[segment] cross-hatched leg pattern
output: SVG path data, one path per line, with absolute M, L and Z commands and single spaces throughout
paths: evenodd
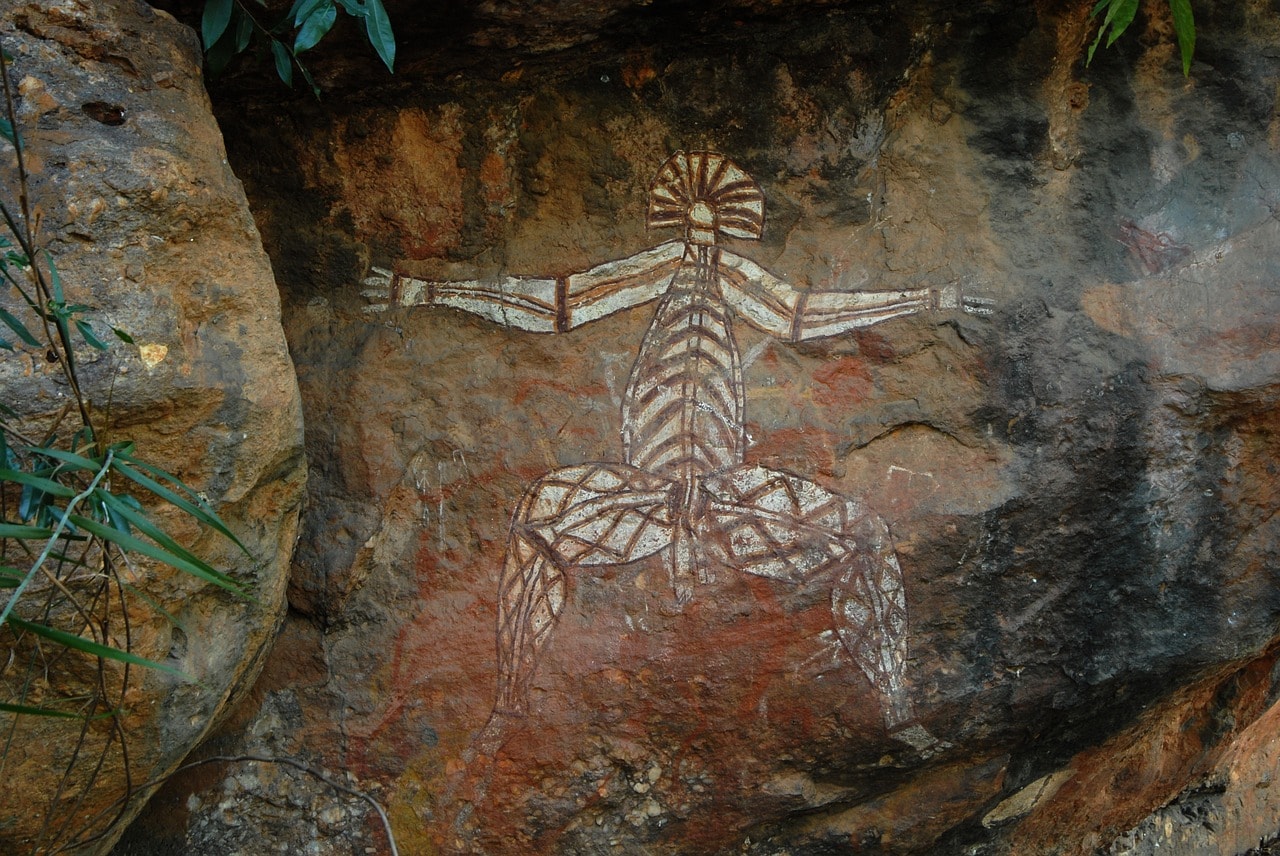
M 832 579 L 832 615 L 843 647 L 881 695 L 886 725 L 893 729 L 914 717 L 904 680 L 907 651 L 907 615 L 903 580 L 890 535 L 884 521 L 856 500 L 836 495 L 801 477 L 758 466 L 744 466 L 711 476 L 703 483 L 712 496 L 707 517 L 729 565 L 745 572 L 795 583 L 821 576 Z
M 566 574 L 573 568 L 621 565 L 653 554 L 670 545 L 673 528 L 670 501 L 673 483 L 624 464 L 595 463 L 555 470 L 536 482 L 526 493 L 513 516 L 499 590 L 497 644 L 499 671 L 497 710 L 512 713 L 525 713 L 531 680 L 539 657 L 565 604 Z

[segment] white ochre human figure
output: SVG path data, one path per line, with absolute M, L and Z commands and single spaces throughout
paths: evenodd
M 963 295 L 955 288 L 860 292 L 797 289 L 746 258 L 718 246 L 720 237 L 759 240 L 763 226 L 763 194 L 754 180 L 725 156 L 710 152 L 676 152 L 661 168 L 650 189 L 647 226 L 683 228 L 683 237 L 573 275 L 552 278 L 506 277 L 496 281 L 428 282 L 377 268 L 365 283 L 373 312 L 392 306 L 440 306 L 463 310 L 507 326 L 535 332 L 563 332 L 625 309 L 657 300 L 656 313 L 640 345 L 622 402 L 622 461 L 589 463 L 553 470 L 530 486 L 514 512 L 499 589 L 497 637 L 499 671 L 495 716 L 527 713 L 531 678 L 564 606 L 569 577 L 662 554 L 677 606 L 689 602 L 698 584 L 712 582 L 711 559 L 732 569 L 791 583 L 830 582 L 833 628 L 841 645 L 878 692 L 886 728 L 913 745 L 933 742 L 916 722 L 904 675 L 907 658 L 907 608 L 902 574 L 886 523 L 857 499 L 837 495 L 797 475 L 746 462 L 745 395 L 741 361 L 732 328 L 737 321 L 789 342 L 832 336 L 931 309 L 990 315 L 990 300 Z

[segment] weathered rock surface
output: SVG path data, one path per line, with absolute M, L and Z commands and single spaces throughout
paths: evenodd
M 129 332 L 137 344 L 81 353 L 82 384 L 114 440 L 133 438 L 141 458 L 163 466 L 206 495 L 253 555 L 250 560 L 224 539 L 171 515 L 161 519 L 178 539 L 252 588 L 258 601 L 244 602 L 169 569 L 139 560 L 129 581 L 156 604 L 128 594 L 134 653 L 170 664 L 199 679 L 196 684 L 135 668 L 126 706 L 127 761 L 113 748 L 94 780 L 94 764 L 111 734 L 106 720 L 91 728 L 78 759 L 72 758 L 80 723 L 2 716 L 7 748 L 2 775 L 7 792 L 0 818 L 0 852 L 18 854 L 69 844 L 68 832 L 100 833 L 127 789 L 170 772 L 255 679 L 282 617 L 287 573 L 304 490 L 300 400 L 280 322 L 278 290 L 239 182 L 232 174 L 202 82 L 198 44 L 189 29 L 142 2 L 6 2 L 0 10 L 0 45 L 12 57 L 10 65 L 42 243 L 56 260 L 71 302 L 94 306 L 90 319 L 101 336 L 113 325 Z M 68 397 L 40 352 L 0 355 L 4 402 L 43 430 Z M 11 206 L 18 194 L 12 148 L 4 145 L 3 194 Z M 7 702 L 26 674 L 20 656 L 0 674 Z M 119 831 L 77 852 L 105 852 Z M 71 771 L 58 800 L 54 792 L 68 763 Z
M 1263 4 L 1197 3 L 1200 39 L 1191 79 L 1181 78 L 1168 28 L 1145 12 L 1129 37 L 1082 68 L 1089 4 L 912 5 L 797 5 L 786 12 L 664 3 L 581 37 L 595 4 L 559 4 L 571 50 L 531 41 L 524 21 L 494 35 L 502 4 L 480 4 L 453 67 L 411 38 L 401 40 L 409 78 L 335 85 L 324 103 L 265 104 L 233 81 L 219 111 L 284 293 L 285 321 L 307 409 L 311 501 L 290 590 L 289 640 L 238 719 L 207 751 L 287 754 L 345 776 L 387 803 L 403 853 L 1087 853 L 1157 841 L 1137 827 L 1156 809 L 1221 790 L 1212 852 L 1237 853 L 1280 826 L 1263 777 L 1274 754 L 1277 620 L 1275 489 L 1280 173 L 1278 14 Z M 645 189 L 674 149 L 725 151 L 761 183 L 766 198 L 764 240 L 729 247 L 798 286 L 889 289 L 956 284 L 999 301 L 993 318 L 918 315 L 834 339 L 790 346 L 738 325 L 747 389 L 748 461 L 796 473 L 866 503 L 888 521 L 905 576 L 910 625 L 908 681 L 920 722 L 940 743 L 912 746 L 887 732 L 872 685 L 829 641 L 826 587 L 782 584 L 721 565 L 680 612 L 658 559 L 571 576 L 564 614 L 534 678 L 530 713 L 476 744 L 495 703 L 497 589 L 512 511 L 533 481 L 559 466 L 621 459 L 619 404 L 652 309 L 640 307 L 560 335 L 530 334 L 439 307 L 366 315 L 358 284 L 372 262 L 432 281 L 572 273 L 672 237 L 644 232 Z M 246 852 L 245 826 L 288 848 L 340 854 L 380 846 L 368 812 L 352 801 L 345 824 L 288 826 L 254 772 L 179 780 L 128 845 L 186 852 Z M 291 776 L 286 789 L 300 814 L 332 808 L 333 792 Z M 233 799 L 239 831 L 216 821 Z

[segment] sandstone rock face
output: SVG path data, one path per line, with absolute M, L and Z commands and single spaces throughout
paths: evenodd
M 1179 796 L 1225 788 L 1213 852 L 1235 853 L 1280 826 L 1274 799 L 1258 788 L 1275 719 L 1277 618 L 1275 486 L 1280 173 L 1275 11 L 1258 5 L 1196 4 L 1201 37 L 1191 80 L 1180 77 L 1171 35 L 1155 16 L 1084 69 L 1088 8 L 1003 3 L 975 8 L 796 4 L 788 15 L 745 8 L 705 16 L 682 4 L 612 16 L 592 41 L 579 35 L 595 4 L 578 4 L 570 51 L 496 44 L 497 4 L 478 4 L 472 53 L 416 54 L 414 38 L 402 40 L 411 79 L 333 89 L 323 105 L 264 105 L 233 85 L 219 111 L 284 293 L 285 321 L 307 408 L 311 501 L 291 585 L 288 639 L 237 721 L 208 751 L 300 756 L 380 795 L 406 853 L 1073 853 L 1141 846 L 1143 819 Z M 674 150 L 725 152 L 763 188 L 764 236 L 725 247 L 799 288 L 878 291 L 950 286 L 997 301 L 992 317 L 932 311 L 797 345 L 737 322 L 749 464 L 790 473 L 864 503 L 889 525 L 908 609 L 905 681 L 919 731 L 884 720 L 879 685 L 833 639 L 829 579 L 777 580 L 712 554 L 690 602 L 679 609 L 661 556 L 568 570 L 562 610 L 532 680 L 525 715 L 492 718 L 501 656 L 499 583 L 520 498 L 549 471 L 622 459 L 623 404 L 653 302 L 553 335 L 438 306 L 367 313 L 359 285 L 373 263 L 422 280 L 500 283 L 509 275 L 566 276 L 679 236 L 644 227 L 649 183 Z M 249 853 L 247 827 L 284 847 L 339 854 L 383 846 L 365 809 L 290 771 L 264 767 L 178 781 L 127 846 Z M 540 633 L 538 603 L 516 627 Z
M 9 745 L 2 778 L 9 784 L 0 824 L 0 852 L 19 854 L 71 843 L 65 832 L 100 833 L 131 787 L 168 774 L 255 678 L 282 617 L 287 570 L 304 490 L 300 401 L 280 322 L 278 293 L 240 184 L 232 173 L 202 84 L 199 48 L 189 29 L 140 2 L 6 3 L 0 16 L 0 41 L 10 57 L 19 124 L 32 177 L 32 203 L 41 216 L 40 240 L 56 260 L 71 302 L 94 306 L 90 318 L 101 337 L 112 326 L 127 330 L 137 344 L 81 353 L 83 386 L 113 439 L 135 439 L 139 456 L 171 471 L 208 497 L 253 556 L 248 559 L 227 541 L 174 515 L 158 514 L 176 538 L 253 589 L 257 602 L 241 601 L 177 572 L 139 560 L 128 580 L 156 604 L 128 594 L 134 652 L 182 669 L 199 684 L 134 669 L 124 722 L 129 758 L 110 748 L 95 779 L 93 767 L 112 735 L 105 720 L 91 728 L 77 760 L 71 757 L 81 726 L 75 722 L 2 716 Z M 5 354 L 0 360 L 4 400 L 33 425 L 46 427 L 67 397 L 41 354 Z M 9 206 L 17 200 L 15 164 L 7 143 L 3 160 L 3 193 Z M 0 675 L 8 702 L 25 675 L 20 657 Z M 122 828 L 76 853 L 105 852 Z M 56 799 L 60 775 L 71 770 Z

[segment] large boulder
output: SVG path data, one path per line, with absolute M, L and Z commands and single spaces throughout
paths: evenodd
M 282 330 L 276 285 L 239 181 L 232 175 L 203 84 L 199 45 L 188 27 L 136 0 L 105 2 L 4 3 L 0 22 L 30 178 L 30 202 L 39 219 L 38 240 L 55 261 L 71 303 L 85 304 L 100 338 L 113 326 L 127 331 L 136 343 L 79 351 L 82 387 L 110 440 L 136 440 L 138 457 L 169 470 L 206 497 L 248 549 L 248 557 L 223 537 L 161 507 L 155 514 L 180 542 L 250 588 L 253 600 L 242 599 L 138 556 L 125 571 L 123 597 L 133 652 L 183 671 L 196 681 L 134 667 L 116 731 L 112 719 L 96 721 L 83 735 L 79 722 L 0 714 L 6 738 L 2 777 L 9 785 L 0 819 L 0 852 L 45 852 L 99 835 L 120 812 L 127 818 L 255 679 L 283 616 L 285 587 L 305 482 L 299 393 Z M 32 430 L 46 431 L 68 395 L 42 351 L 0 355 L 4 400 Z M 24 648 L 0 676 L 6 702 L 16 701 L 23 688 L 76 695 L 77 655 L 51 658 L 49 669 L 33 678 Z M 13 149 L 6 145 L 0 163 L 5 207 L 15 212 L 19 189 Z M 124 827 L 119 824 L 76 853 L 104 852 Z M 113 639 L 124 640 L 124 614 L 112 617 Z M 11 291 L 0 299 L 16 313 Z
M 322 106 L 280 104 L 234 80 L 218 108 L 285 295 L 285 319 L 308 413 L 312 498 L 293 579 L 289 645 L 209 751 L 292 755 L 382 796 L 406 853 L 1083 853 L 1138 846 L 1179 809 L 1141 823 L 1184 791 L 1223 790 L 1218 853 L 1280 827 L 1263 782 L 1277 691 L 1276 428 L 1280 133 L 1274 114 L 1276 13 L 1255 4 L 1196 3 L 1201 38 L 1190 80 L 1182 78 L 1171 31 L 1155 14 L 1085 69 L 1089 4 L 862 4 L 620 4 L 593 30 L 600 3 L 556 3 L 555 39 L 505 4 L 473 3 L 445 37 L 428 35 L 408 10 L 398 19 L 409 79 L 317 75 L 330 89 Z M 424 280 L 499 283 L 508 275 L 566 276 L 677 236 L 644 227 L 649 183 L 675 149 L 724 151 L 763 187 L 764 237 L 727 247 L 801 288 L 888 290 L 952 286 L 996 301 L 992 317 L 928 312 L 824 340 L 791 345 L 738 322 L 737 345 L 745 368 L 747 459 L 861 501 L 886 521 L 905 580 L 912 729 L 884 716 L 878 685 L 833 642 L 829 579 L 792 584 L 707 558 L 714 576 L 679 610 L 660 557 L 570 571 L 561 617 L 533 677 L 527 714 L 493 718 L 500 657 L 499 588 L 513 515 L 529 488 L 554 469 L 622 459 L 622 403 L 654 303 L 560 334 L 541 334 L 443 307 L 366 312 L 360 284 L 372 263 Z M 265 767 L 179 781 L 129 846 L 247 853 L 256 839 L 327 854 L 381 846 L 370 813 L 289 769 Z

